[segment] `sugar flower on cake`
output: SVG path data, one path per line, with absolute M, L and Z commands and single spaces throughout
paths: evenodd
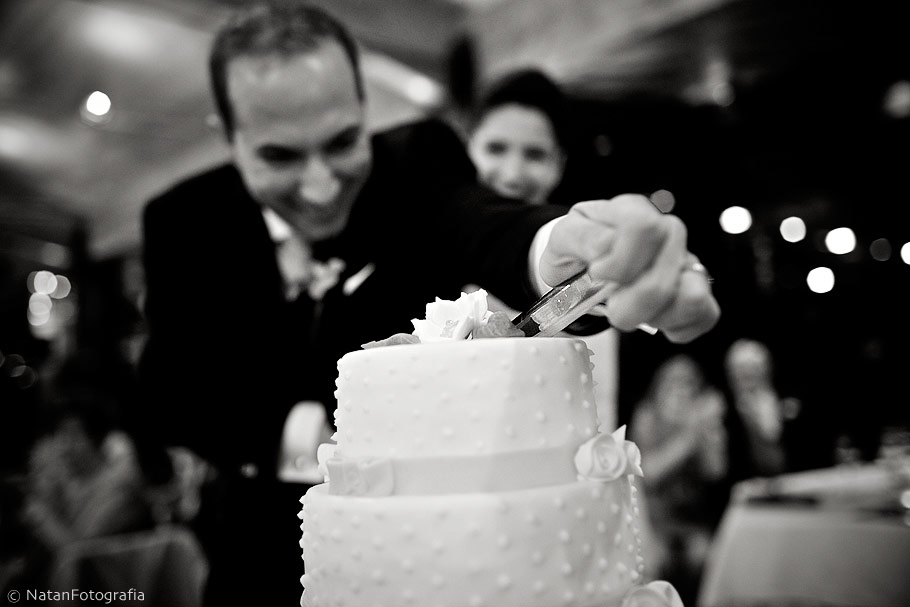
M 487 302 L 487 294 L 485 290 L 481 289 L 471 293 L 462 293 L 458 300 L 452 301 L 436 298 L 435 302 L 427 304 L 425 319 L 413 319 L 414 333 L 423 343 L 448 340 L 460 340 L 468 338 L 474 329 L 484 324 L 491 314 L 488 309 Z
M 574 460 L 579 477 L 583 479 L 609 481 L 614 480 L 624 475 L 634 474 L 641 476 L 642 472 L 640 465 L 641 457 L 638 448 L 633 442 L 625 440 L 625 425 L 610 434 L 598 434 L 578 447 Z
M 673 585 L 668 582 L 661 580 L 657 580 L 644 585 L 636 586 L 630 589 L 625 595 L 620 607 L 684 607 L 682 600 Z

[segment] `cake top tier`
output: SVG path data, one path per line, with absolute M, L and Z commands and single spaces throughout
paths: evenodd
M 496 338 L 381 347 L 349 353 L 338 362 L 337 454 L 347 457 L 388 456 L 392 457 L 480 455 L 557 448 L 575 448 L 597 432 L 589 352 L 583 341 L 567 338 Z

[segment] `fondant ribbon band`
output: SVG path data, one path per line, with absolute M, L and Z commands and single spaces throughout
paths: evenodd
M 480 455 L 395 458 L 381 457 L 346 458 L 336 454 L 335 445 L 322 444 L 317 454 L 320 465 L 327 476 L 330 494 L 353 496 L 432 495 L 508 491 L 563 484 L 578 479 L 612 481 L 624 475 L 642 475 L 640 453 L 636 444 L 625 439 L 625 425 L 610 434 L 599 433 L 577 447 L 565 445 L 559 447 Z
M 413 495 L 434 495 L 515 490 L 561 484 L 576 480 L 578 473 L 573 458 L 577 448 L 572 445 L 554 448 L 471 456 L 404 458 L 353 458 L 331 457 L 325 461 L 329 479 L 329 493 L 337 495 L 364 496 Z

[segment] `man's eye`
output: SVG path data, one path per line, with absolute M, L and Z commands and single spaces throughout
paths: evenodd
M 324 147 L 324 151 L 328 154 L 343 152 L 348 150 L 355 145 L 359 138 L 359 131 L 350 131 L 342 134 L 332 140 Z
M 298 160 L 301 156 L 299 152 L 285 148 L 273 147 L 267 147 L 259 149 L 258 156 L 262 159 L 271 163 L 285 163 Z

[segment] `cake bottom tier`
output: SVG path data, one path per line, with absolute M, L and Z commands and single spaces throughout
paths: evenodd
M 581 481 L 568 484 L 510 492 L 428 496 L 356 497 L 330 495 L 327 484 L 312 487 L 302 499 L 302 544 L 305 567 L 303 607 L 584 607 L 606 607 L 618 604 L 627 590 L 640 579 L 643 570 L 634 491 L 626 477 L 611 482 Z

